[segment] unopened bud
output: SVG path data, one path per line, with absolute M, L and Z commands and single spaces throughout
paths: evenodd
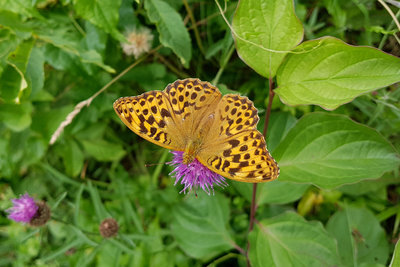
M 100 234 L 105 238 L 108 238 L 116 236 L 118 232 L 119 228 L 118 224 L 116 220 L 112 218 L 107 218 L 102 221 L 99 227 Z

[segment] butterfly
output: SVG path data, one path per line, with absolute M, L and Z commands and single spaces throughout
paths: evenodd
M 138 96 L 122 97 L 116 100 L 113 105 L 117 114 L 126 126 L 143 138 L 155 144 L 168 149 L 178 151 L 183 151 L 183 164 L 189 164 L 195 159 L 212 171 L 225 177 L 237 181 L 254 183 L 271 181 L 279 177 L 279 167 L 266 148 L 266 143 L 264 137 L 256 128 L 259 119 L 257 110 L 248 98 L 234 94 L 227 94 L 223 96 L 217 88 L 209 83 L 192 78 L 178 80 L 170 84 L 162 91 L 149 91 Z

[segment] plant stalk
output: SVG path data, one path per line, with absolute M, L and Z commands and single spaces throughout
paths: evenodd
M 269 84 L 269 96 L 267 109 L 265 117 L 265 120 L 263 132 L 264 137 L 266 138 L 268 127 L 270 116 L 273 100 L 275 94 L 273 90 L 273 86 L 274 86 L 272 78 L 269 78 L 268 82 Z M 255 221 L 255 217 L 257 206 L 256 201 L 257 183 L 254 183 L 253 186 L 252 199 L 250 215 L 249 229 L 249 233 L 253 230 Z M 250 262 L 248 257 L 248 253 L 250 244 L 248 241 L 246 253 L 247 261 L 247 266 L 250 266 Z
M 183 0 L 184 5 L 187 12 L 193 28 L 195 36 L 196 41 L 200 50 L 203 55 L 205 55 L 205 52 L 203 47 L 202 44 L 201 38 L 197 27 L 197 23 L 195 19 L 191 9 L 189 5 L 187 0 Z

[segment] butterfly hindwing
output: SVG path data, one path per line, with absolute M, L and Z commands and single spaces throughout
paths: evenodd
M 253 183 L 270 181 L 276 179 L 279 174 L 279 169 L 275 161 L 267 150 L 265 140 L 261 133 L 256 130 L 246 130 L 232 136 L 219 144 L 214 144 L 213 149 L 206 149 L 199 154 L 198 159 L 201 163 L 213 171 L 223 176 L 234 180 Z
M 256 128 L 259 119 L 257 110 L 249 99 L 238 95 L 229 94 L 224 96 L 218 104 L 216 115 L 218 120 L 210 130 L 208 137 L 210 140 L 198 156 L 198 160 L 215 172 L 225 177 L 235 180 L 247 182 L 263 182 L 275 179 L 279 174 L 279 169 L 275 161 L 266 149 L 266 143 L 264 137 Z
M 257 110 L 254 106 L 252 101 L 251 101 L 246 97 L 230 94 L 224 96 L 221 100 L 218 105 L 218 113 L 220 117 L 219 132 L 220 139 L 228 138 L 229 137 L 244 130 L 255 129 L 258 122 L 259 118 L 257 114 Z

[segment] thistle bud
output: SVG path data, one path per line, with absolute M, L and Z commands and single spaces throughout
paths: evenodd
M 112 218 L 105 218 L 101 223 L 99 227 L 100 234 L 105 238 L 108 238 L 116 236 L 118 232 L 119 228 L 119 226 L 116 220 Z

